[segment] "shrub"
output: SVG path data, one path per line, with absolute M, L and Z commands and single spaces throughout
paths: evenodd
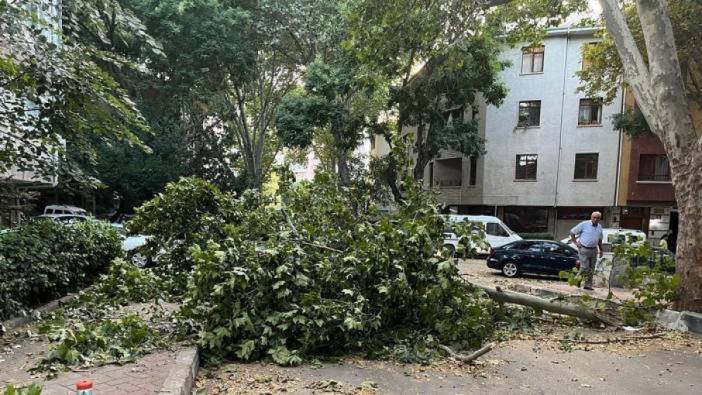
M 210 186 L 200 181 L 183 180 L 168 187 L 166 193 L 140 210 L 136 223 L 147 223 L 159 213 L 175 212 L 180 204 L 176 195 L 184 191 L 216 199 L 220 207 L 211 206 L 191 222 L 176 218 L 171 225 L 163 217 L 161 227 L 187 241 L 189 255 L 185 260 L 193 269 L 181 313 L 195 328 L 199 343 L 210 356 L 255 359 L 268 356 L 280 364 L 295 364 L 312 355 L 362 351 L 376 355 L 389 348 L 410 344 L 426 351 L 426 345 L 436 341 L 471 346 L 479 345 L 492 330 L 492 303 L 478 291 L 468 291 L 461 282 L 454 263 L 441 248 L 445 220 L 439 213 L 435 201 L 413 186 L 406 186 L 406 199 L 391 215 L 381 216 L 376 202 L 367 191 L 369 185 L 362 181 L 338 191 L 335 181 L 329 175 L 318 175 L 316 182 L 281 186 L 282 196 L 270 200 L 252 192 L 228 201 L 213 194 Z M 180 232 L 177 224 L 186 224 L 197 235 L 186 235 Z M 182 215 L 193 215 L 192 209 L 183 209 Z
M 673 255 L 653 249 L 649 241 L 633 244 L 625 242 L 614 246 L 614 260 L 627 263 L 626 271 L 620 276 L 626 287 L 633 289 L 634 299 L 625 301 L 623 305 L 624 309 L 623 314 L 626 323 L 632 325 L 637 324 L 642 321 L 653 320 L 655 311 L 665 308 L 678 298 L 681 277 L 674 273 L 675 263 Z
M 122 255 L 120 235 L 107 224 L 96 221 L 88 221 L 70 226 L 47 220 L 41 220 L 28 223 L 17 230 L 0 236 L 0 300 L 4 300 L 0 307 L 0 319 L 24 313 L 27 309 L 70 292 L 86 287 L 91 284 L 92 280 L 104 270 L 114 258 Z

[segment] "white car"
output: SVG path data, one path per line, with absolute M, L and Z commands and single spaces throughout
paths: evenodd
M 143 255 L 139 250 L 141 247 L 145 246 L 150 238 L 150 236 L 140 235 L 127 235 L 123 224 L 116 223 L 111 223 L 111 226 L 117 230 L 120 234 L 122 239 L 122 250 L 126 253 L 129 260 L 136 266 L 141 268 L 149 266 L 152 263 L 150 258 Z
M 522 238 L 514 232 L 498 218 L 493 216 L 477 215 L 453 215 L 448 215 L 449 222 L 459 223 L 464 221 L 476 223 L 480 223 L 484 225 L 486 240 L 491 248 L 496 248 L 515 241 L 522 240 Z M 451 251 L 455 252 L 458 244 L 459 238 L 453 233 L 447 231 L 444 235 L 444 246 Z M 489 249 L 477 248 L 477 254 L 489 254 Z
M 619 244 L 625 240 L 634 245 L 639 244 L 647 240 L 646 234 L 640 230 L 616 228 L 603 228 L 603 248 L 607 253 L 611 248 L 612 244 Z M 562 243 L 573 245 L 569 236 L 561 240 Z

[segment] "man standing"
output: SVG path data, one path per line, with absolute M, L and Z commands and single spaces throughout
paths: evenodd
M 581 222 L 570 230 L 571 241 L 578 247 L 580 264 L 580 270 L 579 274 L 584 276 L 585 282 L 584 289 L 589 290 L 593 290 L 592 286 L 593 280 L 593 272 L 597 261 L 598 251 L 599 249 L 599 257 L 602 257 L 603 253 L 602 245 L 603 233 L 600 223 L 602 216 L 600 212 L 595 211 L 591 215 L 591 220 Z

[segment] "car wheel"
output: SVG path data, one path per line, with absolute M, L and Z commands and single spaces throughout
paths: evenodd
M 149 259 L 145 256 L 138 252 L 132 254 L 130 258 L 131 263 L 135 266 L 140 268 L 144 268 L 148 266 L 149 266 Z
M 507 262 L 503 264 L 502 269 L 502 273 L 507 277 L 511 277 L 509 278 L 515 277 L 517 276 L 519 272 L 519 268 L 517 264 L 513 262 Z
M 447 250 L 449 257 L 453 258 L 454 256 L 455 258 L 456 251 L 455 247 L 451 244 L 445 244 L 443 247 Z

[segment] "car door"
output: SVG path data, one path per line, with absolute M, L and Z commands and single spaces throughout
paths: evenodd
M 491 247 L 495 248 L 500 247 L 513 241 L 510 237 L 509 233 L 497 222 L 487 222 L 485 228 L 486 238 Z
M 542 254 L 543 258 L 541 264 L 544 272 L 549 272 L 553 274 L 557 274 L 561 271 L 566 271 L 570 270 L 575 266 L 576 258 L 576 253 L 567 247 L 555 242 L 543 242 L 543 252 Z
M 538 266 L 539 256 L 541 253 L 541 246 L 539 242 L 527 241 L 518 242 L 518 247 L 513 250 L 512 254 L 512 259 L 518 263 L 521 271 L 533 273 L 539 271 Z

